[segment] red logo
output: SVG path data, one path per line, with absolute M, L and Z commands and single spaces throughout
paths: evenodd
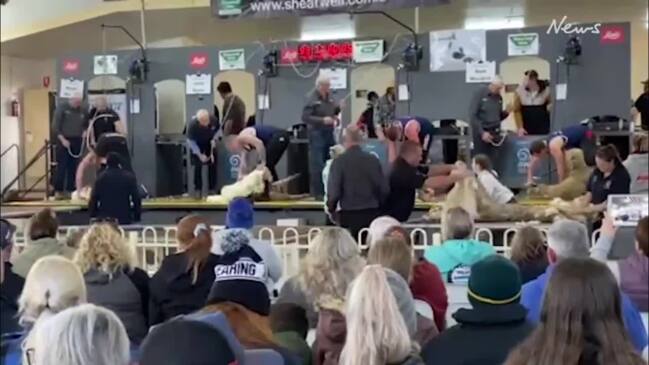
M 74 73 L 78 72 L 79 68 L 79 61 L 77 60 L 65 60 L 63 64 L 63 70 L 68 73 Z
M 613 26 L 603 26 L 600 31 L 600 44 L 619 44 L 624 43 L 625 39 L 624 27 L 615 25 Z
M 208 54 L 206 53 L 194 53 L 190 55 L 190 67 L 194 68 L 195 69 L 205 68 L 208 66 L 209 58 Z
M 282 48 L 281 51 L 280 60 L 280 64 L 284 64 L 299 63 L 298 53 L 297 49 L 293 48 Z

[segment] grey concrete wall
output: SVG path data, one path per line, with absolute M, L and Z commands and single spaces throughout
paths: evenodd
M 556 128 L 599 114 L 615 114 L 627 116 L 630 104 L 630 43 L 629 36 L 620 45 L 601 45 L 598 34 L 585 34 L 580 36 L 583 52 L 579 65 L 571 66 L 568 74 L 564 65 L 555 68 L 555 60 L 563 51 L 568 35 L 547 35 L 545 27 L 524 28 L 520 32 L 538 32 L 540 36 L 540 57 L 549 61 L 552 66 L 551 83 L 568 82 L 568 100 L 558 102 L 554 119 Z M 139 180 L 151 189 L 151 193 L 155 195 L 157 172 L 154 120 L 155 116 L 153 83 L 167 79 L 179 79 L 184 81 L 186 73 L 196 72 L 189 67 L 189 58 L 191 53 L 200 51 L 209 53 L 209 66 L 201 72 L 218 73 L 218 48 L 174 48 L 149 50 L 150 72 L 146 82 L 129 88 L 130 97 L 140 97 L 141 113 L 130 115 L 131 142 L 134 164 Z M 396 74 L 398 83 L 404 83 L 409 79 L 411 102 L 399 102 L 397 109 L 399 115 L 420 115 L 434 120 L 444 118 L 467 119 L 469 99 L 480 84 L 466 84 L 464 72 L 429 72 L 429 34 L 423 34 L 419 36 L 419 43 L 424 46 L 424 57 L 419 71 L 408 73 L 400 69 Z M 317 71 L 312 77 L 302 78 L 290 67 L 281 67 L 279 77 L 268 80 L 272 108 L 263 112 L 263 122 L 281 127 L 287 127 L 300 121 L 300 115 L 307 93 L 313 89 Z M 73 76 L 87 81 L 94 77 L 92 68 L 93 54 L 70 54 L 60 58 L 57 65 L 61 77 Z M 507 59 L 507 35 L 519 30 L 496 30 L 487 32 L 487 58 L 499 64 Z M 228 46 L 227 49 L 244 48 L 247 60 L 246 70 L 256 75 L 260 67 L 264 52 L 260 45 L 251 44 L 240 46 Z M 214 95 L 186 95 L 186 113 L 188 119 L 199 108 L 212 108 Z M 140 56 L 138 51 L 110 51 L 119 56 L 118 76 L 126 79 L 128 66 L 132 60 Z M 402 36 L 385 62 L 397 68 L 400 62 L 400 54 L 410 40 Z M 71 58 L 80 60 L 79 72 L 70 76 L 63 71 L 63 61 Z M 306 65 L 298 67 L 302 74 L 310 74 L 317 65 Z M 335 97 L 340 98 L 348 94 L 350 90 L 336 90 Z M 627 35 L 631 35 L 628 23 L 620 23 Z M 344 112 L 344 119 L 349 120 L 349 107 Z M 284 169 L 282 161 L 280 165 L 280 175 Z M 266 50 L 274 46 L 266 44 Z M 282 44 L 275 45 L 279 49 Z

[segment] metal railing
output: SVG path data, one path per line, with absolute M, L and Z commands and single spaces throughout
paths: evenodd
M 125 226 L 119 228 L 122 234 L 135 250 L 138 260 L 138 266 L 151 273 L 157 271 L 164 257 L 177 252 L 176 227 L 171 225 L 148 225 L 146 226 Z M 295 274 L 299 267 L 300 258 L 304 256 L 315 237 L 324 227 L 289 227 L 263 226 L 254 230 L 254 235 L 257 239 L 271 242 L 276 248 L 283 262 L 284 274 L 289 276 Z M 478 223 L 474 234 L 475 238 L 493 245 L 496 252 L 508 257 L 510 253 L 512 240 L 517 228 L 509 224 L 492 224 Z M 413 254 L 419 257 L 429 246 L 441 244 L 441 226 L 437 224 L 426 224 L 424 225 L 403 225 L 411 238 Z M 59 239 L 63 241 L 73 239 L 75 235 L 83 232 L 88 226 L 66 226 L 59 228 Z M 367 242 L 368 230 L 363 228 L 358 235 L 359 248 L 364 251 L 370 247 Z M 20 251 L 25 244 L 26 238 L 20 229 L 15 235 L 15 243 Z M 547 234 L 548 225 L 537 225 L 541 232 Z M 213 234 L 225 228 L 222 226 L 212 226 Z M 593 234 L 593 240 L 599 235 L 596 230 Z
M 19 191 L 18 198 L 22 198 L 35 189 L 38 184 L 45 180 L 45 190 L 46 198 L 50 196 L 49 187 L 49 183 L 46 179 L 50 176 L 51 162 L 49 157 L 49 153 L 51 145 L 49 141 L 45 140 L 44 144 L 28 162 L 22 167 L 18 173 L 2 190 L 1 195 L 2 200 L 4 202 L 14 184 L 20 180 L 32 166 L 38 162 L 45 155 L 46 166 L 44 174 L 39 177 L 34 183 L 24 190 Z M 3 154 L 12 148 L 13 144 L 3 152 Z

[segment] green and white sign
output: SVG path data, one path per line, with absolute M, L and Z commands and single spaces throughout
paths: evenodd
M 219 70 L 232 70 L 245 69 L 245 54 L 244 49 L 232 49 L 230 50 L 223 50 L 219 51 Z
M 518 34 L 508 34 L 508 55 L 511 56 L 538 55 L 539 51 L 539 33 L 520 33 Z
M 353 58 L 354 62 L 358 63 L 379 62 L 383 61 L 384 51 L 384 40 L 370 40 L 368 41 L 353 41 Z
M 236 16 L 241 15 L 242 11 L 242 7 L 243 5 L 242 0 L 218 0 L 218 15 L 222 17 Z

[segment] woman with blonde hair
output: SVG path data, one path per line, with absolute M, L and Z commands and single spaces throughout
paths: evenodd
M 24 328 L 24 332 L 17 335 L 10 339 L 3 338 L 3 350 L 7 349 L 2 355 L 2 364 L 8 365 L 21 364 L 29 364 L 29 355 L 34 346 L 36 329 L 42 322 L 65 309 L 84 303 L 86 299 L 86 289 L 82 275 L 78 268 L 70 260 L 60 256 L 47 256 L 38 260 L 31 268 L 27 276 L 23 290 L 18 301 L 19 307 L 19 323 Z
M 155 325 L 182 314 L 188 314 L 202 308 L 215 278 L 214 270 L 218 257 L 210 252 L 212 246 L 211 227 L 205 218 L 198 215 L 190 215 L 183 218 L 178 222 L 176 236 L 179 246 L 179 252 L 165 257 L 160 267 L 150 280 L 150 288 L 149 325 Z
M 129 349 L 129 341 L 124 326 L 114 313 L 104 308 L 89 304 L 83 304 L 79 306 L 66 309 L 47 320 L 37 329 L 33 354 L 36 361 L 31 363 L 37 365 L 61 364 L 70 365 L 128 365 L 130 360 Z
M 337 298 L 344 298 L 348 286 L 365 266 L 365 262 L 361 255 L 357 244 L 348 231 L 342 228 L 336 227 L 323 229 L 313 240 L 306 255 L 302 260 L 298 274 L 288 280 L 281 289 L 278 301 L 298 304 L 306 310 L 310 328 L 315 328 L 317 322 L 316 303 L 322 295 L 327 295 Z
M 105 307 L 115 312 L 125 326 L 130 339 L 134 344 L 139 344 L 148 333 L 149 277 L 143 270 L 135 267 L 135 256 L 133 250 L 115 227 L 109 224 L 97 224 L 90 227 L 82 238 L 74 259 L 83 274 L 88 291 L 88 302 Z
M 412 341 L 404 319 L 400 311 L 394 294 L 389 285 L 385 270 L 380 265 L 370 265 L 365 268 L 351 286 L 347 296 L 345 314 L 347 321 L 347 334 L 346 341 L 340 356 L 340 365 L 385 365 L 389 364 L 400 365 L 413 365 L 424 364 L 417 354 L 419 350 L 418 346 Z
M 512 241 L 511 250 L 511 259 L 519 268 L 523 284 L 533 280 L 545 272 L 548 265 L 546 246 L 546 241 L 542 232 L 532 225 L 524 225 L 517 229 Z
M 413 262 L 413 257 L 411 249 L 401 238 L 395 237 L 389 237 L 378 240 L 370 247 L 367 260 L 367 264 L 377 264 L 387 268 L 391 269 L 397 273 L 408 283 L 410 279 Z

